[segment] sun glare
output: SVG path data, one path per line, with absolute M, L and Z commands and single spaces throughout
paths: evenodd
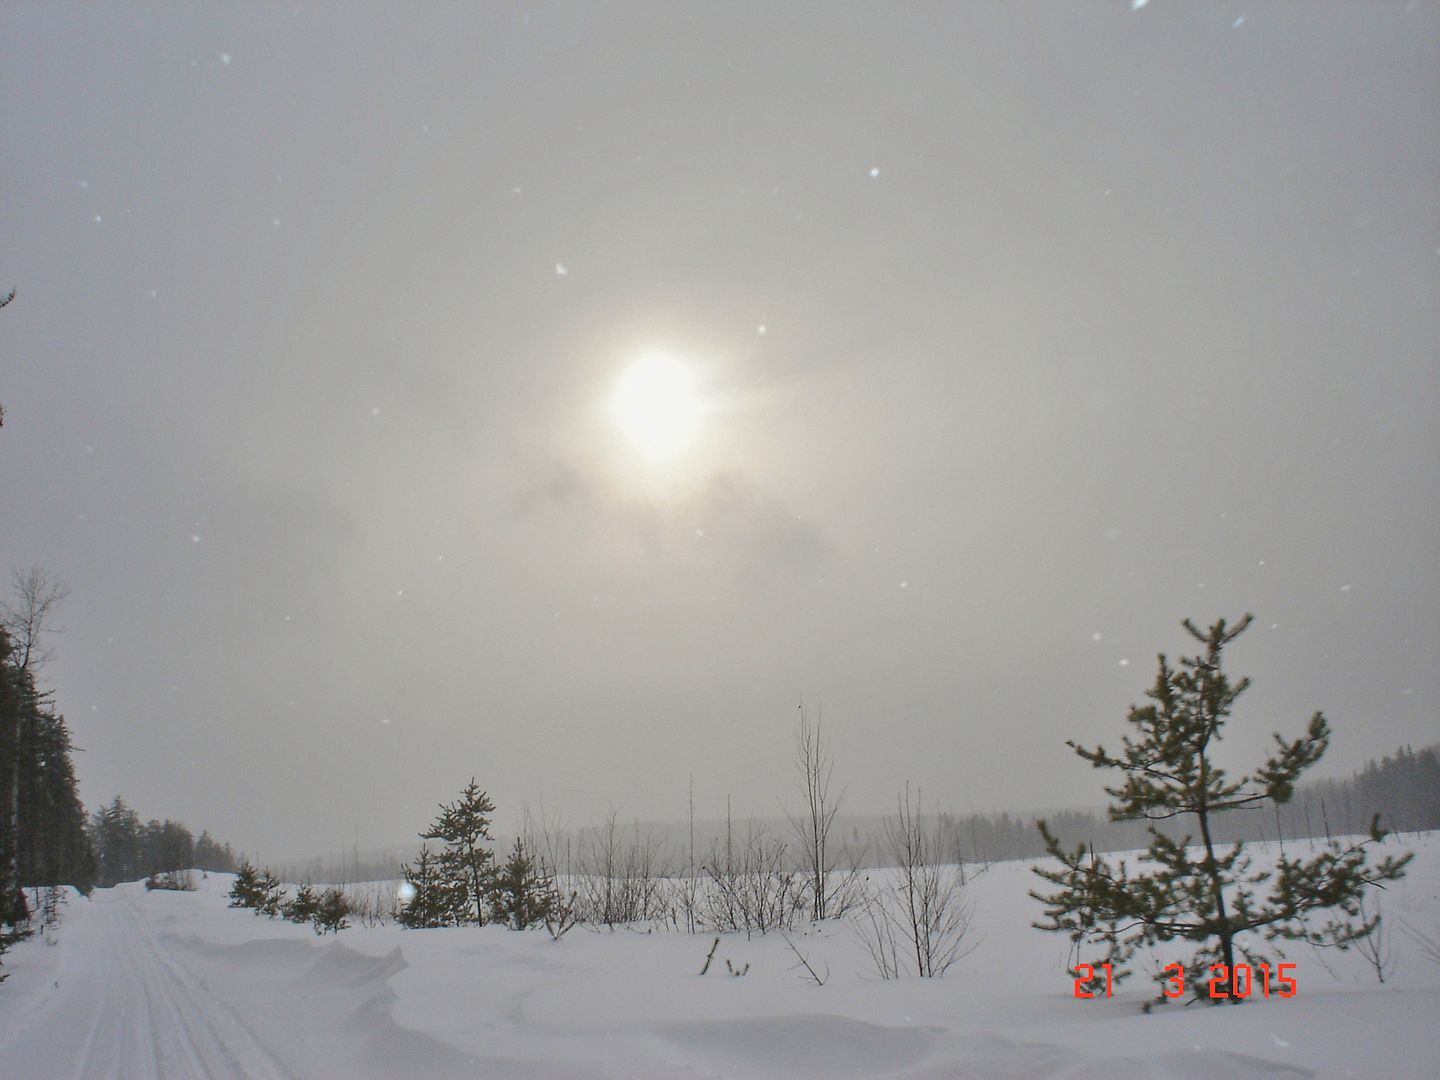
M 657 461 L 671 458 L 688 445 L 694 436 L 700 412 L 694 373 L 690 368 L 667 356 L 651 355 L 631 363 L 623 372 L 610 403 L 611 414 L 620 429 L 645 457 Z

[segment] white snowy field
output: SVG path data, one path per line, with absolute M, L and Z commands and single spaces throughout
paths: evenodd
M 111 1077 L 139 1080 L 198 1077 L 767 1078 L 889 1077 L 986 1080 L 1311 1077 L 1432 1078 L 1440 1074 L 1440 963 L 1400 931 L 1402 921 L 1433 943 L 1440 935 L 1440 834 L 1425 834 L 1394 845 L 1417 852 L 1408 876 L 1382 899 L 1396 956 L 1384 986 L 1360 956 L 1294 948 L 1298 995 L 1224 1007 L 1168 1005 L 1145 1016 L 1140 1004 L 1156 991 L 1137 974 L 1108 1000 L 1075 1000 L 1066 972 L 1067 941 L 1029 927 L 1040 907 L 1025 894 L 1038 883 L 1026 863 L 998 864 L 970 882 L 977 947 L 941 980 L 881 981 L 852 927 L 838 922 L 791 938 L 828 981 L 817 987 L 779 936 L 724 935 L 708 975 L 698 974 L 714 936 L 661 932 L 572 930 L 562 941 L 495 927 L 420 931 L 356 927 L 320 940 L 310 929 L 227 908 L 228 875 L 211 875 L 196 893 L 148 893 L 137 884 L 70 899 L 56 945 L 33 939 L 7 953 L 0 993 L 0 1077 L 10 1080 Z M 748 973 L 728 975 L 725 960 Z

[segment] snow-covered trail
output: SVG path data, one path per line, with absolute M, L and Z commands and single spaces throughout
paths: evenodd
M 384 983 L 405 964 L 397 954 L 387 960 L 363 957 L 332 940 L 324 945 L 301 939 L 217 946 L 173 928 L 188 896 L 148 894 L 134 885 L 96 891 L 88 901 L 77 897 L 67 907 L 57 948 L 32 950 L 35 966 L 16 982 L 28 984 L 29 999 L 0 1025 L 0 1076 L 8 1080 L 98 1080 L 310 1080 L 314 1078 L 470 1075 L 478 1061 L 437 1040 L 394 1028 L 388 1014 L 393 995 Z M 242 928 L 250 922 L 242 912 L 226 913 Z
M 71 921 L 65 930 L 72 935 L 43 1006 L 37 1002 L 29 1023 L 5 1053 L 5 1075 L 17 1077 L 194 1077 L 200 1080 L 251 1078 L 258 1080 L 295 1080 L 290 1072 L 236 1011 L 211 993 L 171 942 L 166 942 L 148 921 L 132 893 L 100 889 L 82 917 Z

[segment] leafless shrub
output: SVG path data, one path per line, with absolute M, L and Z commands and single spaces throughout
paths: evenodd
M 1415 945 L 1420 955 L 1431 963 L 1440 964 L 1440 932 L 1434 933 L 1428 933 L 1408 922 L 1402 921 L 1402 928 L 1405 934 Z
M 556 902 L 550 910 L 545 913 L 544 924 L 552 939 L 558 941 L 577 924 L 576 904 L 577 894 L 572 891 L 567 901 L 556 896 Z
M 570 880 L 576 896 L 575 910 L 578 921 L 584 924 L 611 927 L 645 921 L 675 918 L 669 895 L 669 869 L 661 855 L 661 840 L 635 823 L 628 839 L 618 823 L 618 812 L 612 812 L 605 824 L 581 834 L 576 872 Z
M 902 973 L 938 978 L 975 947 L 970 941 L 971 904 L 965 894 L 966 876 L 957 845 L 941 820 L 928 829 L 924 822 L 920 794 L 911 795 L 909 786 L 897 802 L 897 816 L 886 819 L 883 829 L 883 851 L 895 869 L 867 898 L 857 927 L 882 979 L 898 978 Z
M 788 868 L 786 846 L 783 841 L 769 837 L 765 829 L 752 821 L 748 824 L 744 846 L 735 844 L 732 829 L 727 825 L 727 837 L 723 844 L 716 841 L 704 868 L 707 876 L 700 895 L 701 922 L 715 930 L 744 932 L 747 936 L 792 927 L 806 906 L 802 874 Z
M 1380 983 L 1385 983 L 1387 976 L 1392 973 L 1395 962 L 1394 943 L 1381 909 L 1379 895 L 1375 899 L 1375 910 L 1373 924 L 1370 931 L 1355 940 L 1355 948 L 1374 970 Z M 1371 918 L 1364 892 L 1359 900 L 1359 916 L 1363 923 L 1370 924 Z
M 877 890 L 865 892 L 855 925 L 860 938 L 870 956 L 874 968 L 883 980 L 899 979 L 905 972 L 904 956 L 897 931 L 898 924 L 886 907 L 887 895 L 885 890 Z
M 391 882 L 371 882 L 347 887 L 345 893 L 349 906 L 348 913 L 362 925 L 368 928 L 389 924 L 395 921 L 399 903 L 396 891 Z

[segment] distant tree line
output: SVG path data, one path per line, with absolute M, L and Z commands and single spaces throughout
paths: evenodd
M 234 872 L 239 864 L 229 844 L 221 844 L 204 831 L 197 840 L 185 825 L 171 820 L 146 822 L 117 795 L 111 802 L 93 815 L 89 823 L 89 836 L 96 860 L 96 885 L 107 887 L 123 882 L 190 869 L 220 872 Z
M 1376 814 L 1382 827 L 1399 833 L 1440 829 L 1440 748 L 1440 744 L 1416 751 L 1407 746 L 1378 761 L 1371 760 L 1349 779 L 1320 780 L 1300 785 L 1290 802 L 1216 814 L 1212 824 L 1215 842 L 1304 840 L 1367 833 Z M 967 861 L 986 862 L 1039 857 L 1046 853 L 1032 815 L 945 815 L 961 854 Z M 1051 832 L 1066 844 L 1093 843 L 1097 852 L 1135 850 L 1148 846 L 1147 821 L 1110 821 L 1104 812 L 1069 810 L 1044 815 Z M 1160 822 L 1159 831 L 1180 836 L 1181 826 Z

